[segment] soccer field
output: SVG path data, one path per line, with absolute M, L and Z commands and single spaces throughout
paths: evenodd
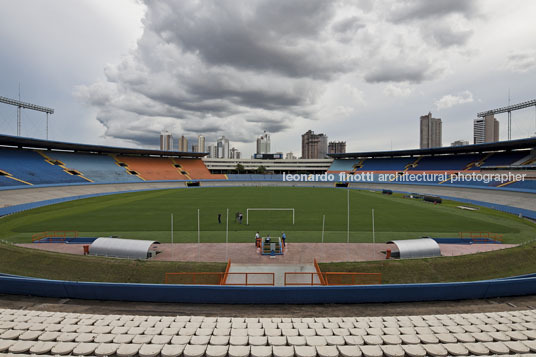
M 202 243 L 225 242 L 226 213 L 229 209 L 229 242 L 253 242 L 256 230 L 263 235 L 280 236 L 282 231 L 286 233 L 288 242 L 320 242 L 322 238 L 322 219 L 325 214 L 324 242 L 347 242 L 348 209 L 346 189 L 289 187 L 229 187 L 225 188 L 196 188 L 147 191 L 90 198 L 43 207 L 3 218 L 0 230 L 0 238 L 16 242 L 29 242 L 33 233 L 56 230 L 78 230 L 80 236 L 118 236 L 123 238 L 146 239 L 171 242 L 171 214 L 173 214 L 174 242 L 197 242 L 198 213 L 199 209 L 200 239 Z M 350 224 L 349 242 L 372 242 L 372 208 L 375 212 L 375 242 L 383 242 L 393 239 L 409 239 L 423 236 L 444 237 L 456 237 L 460 231 L 489 232 L 503 234 L 504 243 L 518 243 L 534 238 L 536 231 L 535 225 L 511 215 L 484 208 L 474 211 L 460 210 L 457 203 L 448 201 L 437 205 L 396 195 L 388 196 L 377 192 L 349 190 Z M 249 211 L 249 225 L 246 225 L 246 208 L 295 208 L 295 224 L 292 224 L 292 211 Z M 242 212 L 244 216 L 242 225 L 234 219 L 237 212 Z M 222 215 L 222 224 L 218 223 L 218 214 Z

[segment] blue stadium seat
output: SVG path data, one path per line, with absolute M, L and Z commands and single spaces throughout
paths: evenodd
M 25 185 L 24 183 L 8 178 L 5 176 L 0 176 L 0 187 L 15 186 Z
M 352 171 L 353 169 L 353 165 L 357 164 L 360 160 L 344 159 L 335 159 L 332 163 L 328 171 Z
M 66 167 L 70 169 L 75 169 L 89 179 L 95 182 L 138 182 L 142 181 L 138 176 L 128 174 L 126 169 L 116 164 L 114 158 L 108 155 L 86 154 L 59 152 L 48 152 L 47 155 L 51 158 L 63 162 Z
M 72 175 L 66 172 L 59 166 L 48 163 L 41 155 L 34 151 L 3 148 L 0 148 L 0 169 L 21 180 L 34 184 L 48 184 L 71 183 L 82 183 L 88 181 L 76 175 Z
M 487 159 L 486 159 L 481 167 L 492 166 L 506 166 L 511 165 L 515 162 L 522 159 L 530 153 L 527 151 L 517 151 L 515 152 L 509 152 L 495 153 Z
M 463 170 L 471 163 L 475 163 L 479 161 L 483 158 L 483 155 L 445 155 L 443 156 L 427 157 L 423 157 L 415 168 L 411 168 L 410 170 L 419 171 L 424 171 L 428 170 L 433 171 L 458 170 Z
M 417 158 L 381 158 L 367 159 L 363 162 L 363 166 L 359 170 L 368 171 L 400 171 L 404 170 L 407 165 L 413 163 Z

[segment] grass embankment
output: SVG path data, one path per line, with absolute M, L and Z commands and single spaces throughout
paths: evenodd
M 4 273 L 42 278 L 63 280 L 142 283 L 164 283 L 165 272 L 224 272 L 226 263 L 170 262 L 131 260 L 60 254 L 1 244 L 0 249 L 0 272 Z M 321 271 L 350 272 L 367 272 L 382 273 L 382 284 L 403 283 L 417 283 L 479 280 L 527 274 L 536 272 L 536 242 L 518 247 L 497 251 L 464 256 L 408 260 L 390 260 L 373 262 L 325 263 L 320 264 Z
M 382 273 L 382 283 L 386 284 L 409 283 L 423 283 L 482 280 L 528 274 L 536 272 L 536 242 L 508 249 L 482 253 L 451 257 L 444 257 L 421 259 L 391 260 L 367 262 L 319 263 L 321 271 Z
M 117 259 L 100 257 L 71 255 L 41 251 L 33 249 L 17 247 L 12 245 L 0 244 L 0 272 L 10 274 L 50 279 L 80 281 L 118 282 L 131 283 L 164 283 L 165 272 L 224 272 L 226 263 L 165 262 L 138 260 Z
M 174 242 L 192 243 L 197 242 L 198 208 L 200 213 L 201 243 L 225 243 L 226 212 L 229 208 L 229 242 L 251 242 L 257 230 L 263 235 L 279 236 L 285 230 L 289 242 L 320 242 L 322 238 L 322 219 L 325 214 L 325 226 L 324 243 L 347 242 L 347 190 L 331 188 L 278 187 L 229 187 L 225 188 L 204 188 L 146 191 L 90 198 L 43 207 L 1 218 L 0 224 L 0 238 L 19 243 L 30 242 L 32 234 L 45 231 L 77 230 L 81 236 L 93 237 L 114 235 L 124 238 L 156 240 L 163 243 L 170 241 L 170 214 L 174 217 Z M 474 211 L 462 210 L 456 207 L 459 203 L 447 201 L 437 205 L 413 199 L 406 199 L 398 194 L 391 195 L 359 190 L 350 190 L 350 243 L 372 242 L 372 208 L 375 213 L 375 242 L 384 242 L 395 239 L 414 239 L 422 236 L 445 237 L 456 237 L 460 231 L 491 232 L 504 235 L 504 243 L 520 243 L 536 237 L 536 225 L 512 215 L 481 207 Z M 288 211 L 250 211 L 249 225 L 246 224 L 246 208 L 295 208 L 295 224 L 292 224 L 292 213 Z M 235 221 L 235 212 L 245 213 L 242 225 Z M 222 224 L 218 223 L 218 214 L 222 214 Z

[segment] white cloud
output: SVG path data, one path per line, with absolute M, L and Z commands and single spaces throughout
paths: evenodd
M 526 50 L 524 51 L 518 51 L 509 55 L 507 61 L 506 67 L 511 71 L 523 73 L 531 70 L 536 68 L 536 50 Z
M 438 110 L 446 109 L 462 104 L 466 103 L 470 103 L 474 101 L 473 94 L 467 90 L 455 95 L 449 94 L 444 96 L 440 99 L 435 102 L 435 105 Z
M 383 93 L 387 96 L 392 97 L 406 97 L 412 94 L 413 90 L 412 89 L 409 85 L 401 83 L 401 84 L 390 83 L 384 87 Z

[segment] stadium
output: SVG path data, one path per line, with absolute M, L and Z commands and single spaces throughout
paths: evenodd
M 214 174 L 200 154 L 98 146 L 5 136 L 0 137 L 2 240 L 1 293 L 46 298 L 200 304 L 332 304 L 421 302 L 447 300 L 492 299 L 535 294 L 533 260 L 536 178 L 534 171 L 536 138 L 450 148 L 335 154 L 323 171 L 314 170 L 307 174 L 236 174 L 219 167 Z M 96 322 L 82 338 L 74 333 L 72 341 L 38 339 L 46 333 L 16 327 L 16 321 L 45 321 L 50 312 L 27 314 L 8 309 L 3 312 L 1 343 L 2 352 L 46 351 L 53 353 L 108 355 L 108 351 L 122 355 L 131 349 L 144 356 L 151 351 L 165 355 L 241 355 L 246 347 L 251 354 L 269 353 L 275 355 L 314 353 L 329 355 L 425 355 L 532 352 L 532 310 L 428 316 L 421 320 L 424 330 L 418 333 L 415 317 L 358 318 L 201 318 L 198 331 L 210 323 L 211 339 L 171 334 L 157 334 L 150 339 L 128 334 L 130 342 L 120 344 L 123 334 L 99 333 Z M 158 326 L 168 326 L 162 331 L 193 323 L 200 318 L 179 317 L 174 320 L 162 317 Z M 232 334 L 220 344 L 216 331 L 225 326 L 236 332 L 242 326 L 246 334 L 238 343 Z M 334 329 L 347 324 L 370 327 L 355 335 Z M 460 175 L 488 175 L 489 180 L 454 180 Z M 318 328 L 310 337 L 303 329 L 294 339 L 292 330 L 301 323 L 305 329 Z M 399 178 L 426 173 L 427 182 Z M 494 333 L 483 328 L 486 318 L 493 322 Z M 500 175 L 512 173 L 522 180 L 504 180 Z M 94 316 L 77 313 L 79 324 Z M 263 326 L 259 336 L 246 335 Z M 325 328 L 332 328 L 326 336 L 317 334 Z M 132 316 L 117 317 L 120 321 L 136 318 Z M 285 246 L 280 238 L 284 231 L 287 238 Z M 385 332 L 395 326 L 396 334 Z M 259 243 L 254 238 L 261 231 Z
M 534 1 L 371 0 L 158 0 L 19 0 L 2 3 L 0 21 L 0 356 L 197 357 L 361 357 L 536 356 L 536 102 L 534 91 L 536 68 Z

